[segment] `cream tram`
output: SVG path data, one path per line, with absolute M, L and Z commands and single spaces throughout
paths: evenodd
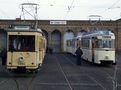
M 7 69 L 9 70 L 22 69 L 34 71 L 38 70 L 42 65 L 44 58 L 46 50 L 46 41 L 45 37 L 43 33 L 40 29 L 30 28 L 30 26 L 23 25 L 21 26 L 18 25 L 8 30 L 7 31 Z
M 109 63 L 116 64 L 115 55 L 115 37 L 114 33 L 113 33 L 110 31 L 94 31 L 89 33 L 88 33 L 82 36 L 81 38 L 81 42 L 83 53 L 83 57 L 84 59 L 94 63 L 100 64 L 104 62 L 107 63 Z

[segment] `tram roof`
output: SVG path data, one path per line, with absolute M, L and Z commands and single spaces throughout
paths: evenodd
M 110 32 L 112 31 L 106 30 L 99 30 L 97 31 L 93 31 L 83 34 L 82 37 L 90 37 L 103 36 L 114 36 L 114 33 Z
M 17 31 L 22 32 L 41 32 L 42 34 L 42 30 L 38 28 L 37 29 L 32 27 L 28 25 L 17 25 L 15 26 L 6 30 L 9 32 L 19 32 Z

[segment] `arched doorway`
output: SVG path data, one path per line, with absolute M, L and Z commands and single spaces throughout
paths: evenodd
M 74 33 L 72 31 L 68 30 L 64 35 L 64 44 L 63 48 L 64 46 L 64 51 L 66 51 L 66 40 L 71 39 L 74 37 Z
M 51 34 L 51 47 L 53 48 L 53 52 L 57 52 L 55 53 L 61 52 L 61 34 L 58 30 L 54 30 Z
M 7 46 L 7 32 L 3 31 L 5 30 L 0 30 L 0 49 L 1 51 L 4 47 L 6 50 Z

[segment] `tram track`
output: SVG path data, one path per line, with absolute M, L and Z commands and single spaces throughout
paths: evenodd
M 102 73 L 107 76 L 108 79 L 110 79 L 112 81 L 112 84 L 113 86 L 112 86 L 112 90 L 117 90 L 118 85 L 119 86 L 119 84 L 117 83 L 118 81 L 117 81 L 117 71 L 118 71 L 118 65 L 115 66 L 113 67 L 113 66 L 109 68 L 112 68 L 114 70 L 112 75 L 109 73 L 109 71 L 107 71 L 107 69 L 101 67 L 100 68 L 96 68 L 96 69 L 99 69 L 97 70 L 99 72 Z M 67 61 L 68 60 L 70 63 L 72 63 L 73 65 L 76 65 L 76 64 L 74 64 L 74 62 L 72 62 L 72 60 L 69 60 L 70 58 L 68 59 L 65 55 L 63 55 Z M 90 77 L 90 78 L 95 79 L 93 77 Z M 100 85 L 100 86 L 103 86 L 103 85 Z M 107 89 L 103 87 L 102 88 Z M 94 68 L 93 71 L 94 71 Z M 81 67 L 80 67 L 81 68 Z M 99 81 L 98 81 L 99 82 Z M 99 83 L 100 84 L 100 83 Z
M 87 74 L 86 75 L 91 79 L 104 90 L 107 90 L 100 82 L 93 77 Z M 76 66 L 76 64 L 71 60 L 69 60 L 71 59 L 66 56 L 68 55 L 64 56 L 66 55 L 62 55 L 63 59 L 64 57 L 65 59 L 66 60 L 74 66 Z M 81 68 L 83 67 L 79 67 L 80 70 L 83 70 Z M 85 66 L 84 68 L 86 68 Z M 87 85 L 89 85 L 88 83 Z
M 9 79 L 5 80 L 3 80 L 0 82 L 0 86 L 3 84 L 7 83 Z
M 36 77 L 35 73 L 32 77 L 32 78 L 29 83 L 27 89 L 28 90 L 32 90 L 34 79 L 35 81 L 35 75 Z
M 34 73 L 31 74 L 27 73 L 17 73 L 11 72 L 4 68 L 3 67 L 3 72 L 6 73 L 5 79 L 6 77 L 7 79 L 0 81 L 0 86 L 1 86 L 8 83 L 9 82 L 13 81 L 15 85 L 14 84 L 14 89 L 16 90 L 32 90 L 33 84 L 36 74 Z M 21 88 L 22 85 L 20 83 L 19 78 L 24 77 L 24 76 L 27 77 L 31 78 L 28 80 L 30 81 L 26 83 L 28 83 L 26 87 L 26 89 L 24 88 L 25 89 Z M 23 86 L 24 86 L 24 85 L 23 84 Z M 4 88 L 5 88 L 5 87 L 4 86 Z M 12 88 L 12 90 L 13 90 L 13 89 Z
M 1 69 L 1 73 L 2 75 L 0 75 L 6 79 L 0 81 L 0 87 L 5 84 L 9 82 L 10 80 L 9 76 L 11 75 L 9 74 L 4 66 L 3 67 L 1 63 L 0 67 Z M 3 75 L 4 73 L 6 75 Z M 6 78 L 7 76 L 7 80 Z
M 17 90 L 33 90 L 33 85 L 35 78 L 36 74 L 35 73 L 31 75 L 32 74 L 28 75 L 25 75 L 29 73 L 25 73 L 25 74 L 15 76 L 15 78 L 13 75 L 12 80 L 14 80 L 15 84 L 16 84 Z M 21 87 L 25 85 L 22 85 L 19 80 L 19 78 L 23 77 L 24 76 L 30 79 L 29 80 L 26 84 L 27 84 L 26 86 L 27 87 L 23 89 L 23 88 Z
M 78 83 L 70 83 L 67 77 L 67 76 L 64 71 L 61 65 L 57 59 L 57 56 L 56 58 L 56 62 L 58 63 L 59 67 L 65 78 L 70 88 L 70 90 L 74 90 L 73 89 L 72 85 L 76 85 L 89 86 L 95 86 L 99 85 L 103 90 L 107 90 L 104 86 L 100 84 L 97 80 L 92 77 L 88 75 L 85 76 L 87 76 L 93 80 L 95 83 L 96 81 L 96 84 L 92 84 Z M 68 57 L 62 56 L 61 57 L 62 60 L 62 57 L 67 59 L 65 60 L 69 60 L 67 61 L 70 62 L 73 66 L 77 66 L 71 61 L 66 58 Z
M 70 89 L 70 90 L 74 90 L 73 89 L 65 73 L 63 69 L 56 56 L 54 58 L 58 66 L 64 77 Z

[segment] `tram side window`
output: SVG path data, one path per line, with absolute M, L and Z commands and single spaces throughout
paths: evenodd
M 14 35 L 10 35 L 9 38 L 9 43 L 8 41 L 9 47 L 9 51 L 24 51 L 22 52 L 27 51 L 35 51 L 35 37 L 33 36 L 20 36 Z
M 44 39 L 40 38 L 39 39 L 39 49 L 40 51 L 46 48 L 46 44 Z
M 76 47 L 81 47 L 81 41 L 79 40 L 75 41 L 77 42 L 76 45 Z
M 40 37 L 39 44 L 39 48 L 40 50 L 43 49 L 43 43 L 42 45 L 43 41 Z
M 75 47 L 75 40 L 72 40 L 72 47 Z
M 94 44 L 94 48 L 99 48 L 99 41 L 95 41 Z
M 72 47 L 72 40 L 70 40 L 70 47 Z
M 66 42 L 67 46 L 70 46 L 70 40 L 67 40 Z
M 89 48 L 90 44 L 89 46 L 89 39 L 82 39 L 82 47 L 87 48 Z

